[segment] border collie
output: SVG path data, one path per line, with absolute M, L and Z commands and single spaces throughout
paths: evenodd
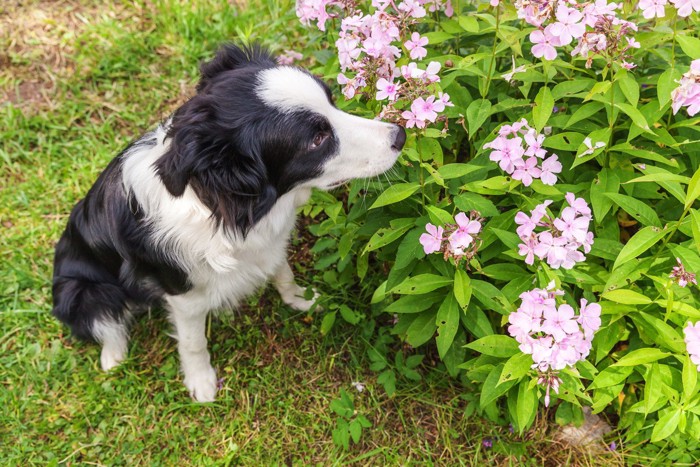
M 335 108 L 327 85 L 301 68 L 278 65 L 271 54 L 258 46 L 246 48 L 223 46 L 212 61 L 203 64 L 196 94 L 161 125 L 132 143 L 108 165 L 84 199 L 73 208 L 66 228 L 56 247 L 53 283 L 53 315 L 69 326 L 76 337 L 101 343 L 101 367 L 109 371 L 126 357 L 130 322 L 138 311 L 156 305 L 164 306 L 175 329 L 185 386 L 196 401 L 214 401 L 217 389 L 217 376 L 211 365 L 204 331 L 208 312 L 233 306 L 271 279 L 285 303 L 298 310 L 308 310 L 314 303 L 303 298 L 303 289 L 296 284 L 286 259 L 289 236 L 295 224 L 296 209 L 307 201 L 313 188 L 327 190 L 353 179 L 379 175 L 393 166 L 407 138 L 400 126 L 350 115 Z

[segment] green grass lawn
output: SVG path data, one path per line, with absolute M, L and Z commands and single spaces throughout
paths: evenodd
M 319 331 L 320 318 L 292 312 L 269 290 L 252 299 L 249 306 L 210 324 L 210 346 L 214 365 L 224 379 L 216 404 L 194 404 L 181 384 L 175 345 L 162 311 L 136 323 L 127 362 L 109 375 L 99 371 L 99 347 L 74 341 L 50 314 L 50 289 L 53 249 L 73 204 L 83 196 L 106 163 L 130 140 L 156 124 L 193 93 L 199 61 L 212 55 L 220 41 L 258 40 L 278 51 L 305 43 L 291 1 L 246 2 L 242 0 L 181 2 L 167 0 L 102 2 L 66 0 L 56 2 L 38 1 L 0 7 L 0 348 L 0 465 L 40 464 L 171 465 L 245 464 L 393 464 L 540 465 L 544 464 L 613 465 L 621 462 L 620 453 L 603 453 L 599 458 L 550 442 L 545 419 L 522 437 L 503 427 L 464 415 L 470 395 L 427 358 L 421 368 L 421 382 L 399 381 L 396 394 L 388 398 L 365 358 L 368 343 L 355 328 L 338 326 L 325 338 Z M 343 390 L 353 395 L 355 410 L 372 424 L 347 452 L 333 443 L 332 432 L 340 418 L 329 408 Z M 353 388 L 352 381 L 362 381 L 367 387 L 361 394 Z M 489 438 L 494 447 L 486 449 L 481 442 Z

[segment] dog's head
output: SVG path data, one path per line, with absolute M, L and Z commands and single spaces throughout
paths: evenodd
M 197 95 L 175 112 L 168 134 L 170 141 L 169 149 L 156 165 L 157 171 L 169 192 L 180 197 L 189 184 L 216 219 L 227 227 L 244 234 L 269 211 L 279 197 L 297 187 L 329 189 L 351 179 L 375 176 L 389 169 L 395 162 L 405 142 L 406 134 L 400 126 L 350 115 L 336 108 L 327 85 L 304 70 L 294 67 L 278 65 L 268 52 L 258 47 L 244 48 L 224 46 L 213 60 L 202 65 Z

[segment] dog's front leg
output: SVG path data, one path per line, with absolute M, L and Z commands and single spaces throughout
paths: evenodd
M 181 363 L 181 367 L 184 374 L 184 383 L 193 398 L 200 402 L 210 402 L 215 400 L 217 389 L 217 380 L 216 373 L 210 362 L 210 356 L 207 349 L 206 329 L 206 321 L 208 310 L 197 307 L 186 295 L 167 297 L 172 321 L 175 326 L 178 342 L 178 347 Z
M 274 284 L 284 302 L 291 307 L 297 310 L 304 311 L 310 310 L 320 295 L 315 292 L 312 300 L 306 300 L 304 297 L 305 289 L 301 287 L 295 282 L 292 270 L 286 260 L 277 270 L 274 277 Z

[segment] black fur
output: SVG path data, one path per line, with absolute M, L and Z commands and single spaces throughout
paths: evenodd
M 275 59 L 260 46 L 246 49 L 225 45 L 213 60 L 203 65 L 196 95 L 174 113 L 167 135 L 170 143 L 169 149 L 156 161 L 155 168 L 167 190 L 175 197 L 182 196 L 189 185 L 210 210 L 215 220 L 235 235 L 246 235 L 270 210 L 279 197 L 298 184 L 320 174 L 323 162 L 337 153 L 338 142 L 329 123 L 323 116 L 307 111 L 283 114 L 266 106 L 255 94 L 257 72 L 277 65 Z M 187 274 L 152 237 L 150 227 L 136 199 L 126 193 L 122 181 L 122 161 L 133 151 L 158 144 L 152 134 L 147 134 L 129 147 L 110 163 L 83 200 L 72 209 L 67 227 L 56 247 L 53 285 L 54 315 L 69 326 L 78 338 L 93 339 L 93 322 L 111 320 L 120 323 L 128 320 L 132 311 L 158 304 L 164 294 L 177 295 L 191 289 Z M 311 150 L 309 143 L 319 131 L 331 134 L 320 147 Z

